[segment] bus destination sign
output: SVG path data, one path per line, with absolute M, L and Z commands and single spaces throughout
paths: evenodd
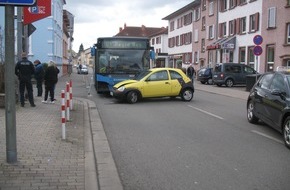
M 108 40 L 104 39 L 101 46 L 102 48 L 123 49 L 144 49 L 148 48 L 147 42 L 145 41 L 139 40 L 141 41 L 120 40 Z

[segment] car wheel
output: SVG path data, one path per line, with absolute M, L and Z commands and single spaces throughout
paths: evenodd
M 183 101 L 191 101 L 193 97 L 193 90 L 188 88 L 189 89 L 184 89 L 181 94 L 181 97 Z
M 283 137 L 285 145 L 289 150 L 290 148 L 290 116 L 288 116 L 285 121 L 283 127 Z
M 205 84 L 205 82 L 203 81 L 201 81 L 201 84 Z
M 207 84 L 212 85 L 213 84 L 213 80 L 212 79 L 208 79 L 207 82 Z
M 126 98 L 128 103 L 132 104 L 137 102 L 138 100 L 138 93 L 135 91 L 131 91 L 127 94 Z
M 258 122 L 259 119 L 255 116 L 253 112 L 254 110 L 254 104 L 252 100 L 250 100 L 247 106 L 247 118 L 249 122 L 254 124 Z
M 228 87 L 232 87 L 234 85 L 234 81 L 231 79 L 227 79 L 226 82 L 226 86 Z

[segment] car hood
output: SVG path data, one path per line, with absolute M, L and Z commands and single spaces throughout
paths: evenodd
M 139 82 L 136 80 L 126 80 L 121 82 L 120 82 L 114 85 L 115 88 L 118 88 L 122 86 L 134 83 Z

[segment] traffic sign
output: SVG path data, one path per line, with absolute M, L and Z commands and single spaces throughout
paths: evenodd
M 253 37 L 253 41 L 255 45 L 261 45 L 263 41 L 263 37 L 260 35 L 256 35 Z
M 254 55 L 258 56 L 262 54 L 263 51 L 261 46 L 258 45 L 254 47 L 253 51 Z
M 26 6 L 30 6 L 35 4 L 36 2 L 36 0 L 0 0 L 0 5 L 13 5 Z

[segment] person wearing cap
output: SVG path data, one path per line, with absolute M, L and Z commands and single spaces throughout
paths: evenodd
M 15 67 L 15 73 L 18 77 L 19 81 L 19 87 L 20 99 L 21 107 L 24 107 L 24 96 L 25 88 L 26 88 L 28 96 L 28 99 L 30 103 L 31 107 L 35 107 L 33 95 L 33 90 L 31 80 L 33 73 L 34 75 L 35 69 L 33 63 L 27 59 L 27 57 L 26 53 L 22 53 L 22 60 L 18 61 Z
M 44 75 L 44 71 L 42 63 L 38 60 L 36 60 L 34 61 L 35 69 L 34 77 L 36 81 L 37 92 L 37 96 L 40 97 L 42 96 L 43 91 L 43 87 L 42 87 Z

